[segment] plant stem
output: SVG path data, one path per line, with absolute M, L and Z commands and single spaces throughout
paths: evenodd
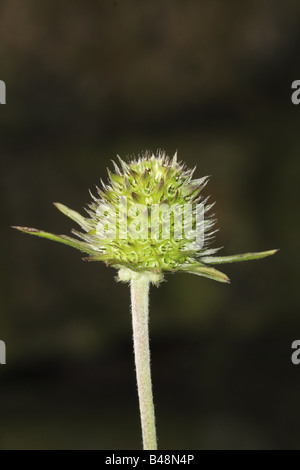
M 149 322 L 149 315 L 148 311 L 149 303 L 149 280 L 143 277 L 139 279 L 131 279 L 131 296 L 132 318 L 135 362 L 139 402 L 143 440 L 143 444 L 144 450 L 157 450 L 155 420 L 152 389 L 150 363 L 149 334 L 148 324 Z

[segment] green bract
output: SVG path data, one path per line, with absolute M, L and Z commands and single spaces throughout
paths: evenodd
M 215 220 L 209 212 L 213 205 L 207 203 L 208 198 L 204 199 L 201 192 L 209 178 L 192 179 L 194 171 L 186 168 L 185 164 L 177 161 L 177 154 L 171 160 L 163 151 L 158 151 L 155 156 L 146 150 L 138 159 L 133 159 L 127 163 L 119 157 L 119 167 L 114 163 L 114 173 L 108 170 L 109 181 L 106 186 L 103 182 L 101 189 L 97 188 L 97 198 L 91 194 L 92 200 L 86 211 L 89 216 L 85 217 L 61 204 L 55 203 L 56 207 L 80 226 L 81 231 L 71 231 L 78 238 L 73 238 L 63 235 L 57 235 L 25 227 L 13 227 L 23 232 L 60 242 L 80 250 L 88 255 L 85 259 L 92 261 L 103 261 L 109 266 L 119 269 L 119 277 L 123 280 L 130 280 L 142 274 L 153 282 L 160 282 L 164 273 L 185 272 L 196 274 L 222 282 L 229 282 L 228 277 L 210 265 L 262 258 L 274 254 L 277 250 L 223 257 L 214 256 L 219 249 L 210 247 L 214 237 Z M 188 235 L 202 232 L 200 239 L 192 240 Z M 197 207 L 202 207 L 202 219 L 197 219 Z M 190 207 L 190 213 L 184 209 Z M 153 230 L 155 219 L 157 223 Z M 188 225 L 189 231 L 185 230 Z

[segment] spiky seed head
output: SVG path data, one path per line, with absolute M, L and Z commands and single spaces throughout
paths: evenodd
M 208 177 L 193 179 L 194 170 L 189 170 L 184 163 L 177 161 L 177 153 L 170 159 L 164 151 L 159 150 L 156 154 L 146 151 L 136 158 L 131 158 L 126 162 L 119 157 L 119 165 L 113 162 L 114 172 L 108 171 L 109 179 L 107 185 L 101 181 L 101 188 L 97 188 L 97 196 L 91 194 L 92 201 L 85 210 L 89 216 L 85 217 L 61 204 L 55 204 L 58 209 L 73 220 L 81 227 L 81 231 L 72 230 L 77 239 L 61 235 L 60 236 L 24 227 L 15 227 L 19 230 L 66 244 L 74 247 L 90 255 L 84 259 L 92 261 L 102 261 L 119 270 L 119 279 L 128 280 L 143 276 L 157 284 L 162 278 L 164 273 L 173 273 L 182 271 L 196 274 L 222 282 L 229 282 L 227 276 L 209 265 L 214 264 L 261 258 L 272 254 L 277 250 L 227 257 L 214 257 L 219 248 L 211 248 L 215 230 L 215 219 L 210 213 L 213 204 L 208 204 L 208 198 L 203 198 L 202 191 L 208 181 Z
M 188 239 L 183 230 L 181 234 L 177 233 L 176 226 L 182 224 L 186 205 L 195 210 L 195 206 L 203 201 L 201 191 L 207 182 L 207 177 L 196 180 L 192 179 L 193 171 L 187 169 L 184 164 L 177 162 L 176 153 L 171 160 L 163 151 L 158 151 L 156 155 L 146 152 L 137 159 L 133 159 L 126 163 L 119 157 L 120 168 L 114 164 L 114 173 L 109 172 L 109 182 L 97 191 L 98 195 L 88 207 L 89 215 L 87 233 L 83 235 L 77 232 L 76 234 L 91 245 L 95 252 L 89 259 L 104 259 L 109 265 L 119 268 L 125 268 L 139 273 L 146 272 L 160 275 L 166 272 L 175 272 L 186 267 L 193 262 L 197 262 L 200 256 L 211 254 L 217 250 L 208 250 L 208 245 L 211 238 L 211 229 L 215 222 L 209 215 L 202 226 L 197 228 L 204 231 L 204 242 L 197 244 L 191 249 L 191 239 Z M 196 230 L 196 218 L 191 225 L 192 229 Z M 110 235 L 113 231 L 113 236 L 105 237 L 105 232 Z M 159 225 L 154 226 L 154 220 L 157 215 L 156 221 Z

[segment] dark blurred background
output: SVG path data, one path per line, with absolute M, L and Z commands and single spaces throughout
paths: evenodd
M 300 338 L 299 285 L 299 198 L 300 108 L 291 103 L 291 83 L 300 77 L 300 1 L 246 0 L 242 2 L 209 0 L 115 1 L 0 0 L 0 79 L 7 83 L 7 104 L 0 107 L 0 205 L 1 209 L 0 338 L 7 344 L 7 365 L 0 366 L 0 449 L 131 449 L 142 448 L 133 358 L 128 286 L 115 283 L 115 272 L 101 263 L 82 263 L 80 253 L 67 247 L 14 232 L 9 225 L 26 225 L 68 235 L 75 225 L 55 209 L 51 202 L 59 201 L 79 211 L 91 200 L 87 189 L 93 189 L 117 155 L 138 154 L 141 150 L 163 148 L 171 155 L 178 149 L 179 157 L 192 167 L 197 165 L 196 176 L 213 175 L 205 191 L 215 200 L 219 229 L 217 246 L 224 246 L 222 255 L 278 248 L 282 250 L 270 259 L 223 267 L 231 279 L 229 286 L 191 275 L 169 276 L 163 286 L 151 290 L 151 340 L 153 381 L 160 449 L 300 449 L 300 367 L 291 363 L 291 342 Z

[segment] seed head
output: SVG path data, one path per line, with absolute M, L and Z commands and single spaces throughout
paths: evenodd
M 157 151 L 156 155 L 146 150 L 143 154 L 126 162 L 119 157 L 119 165 L 113 162 L 114 172 L 108 170 L 109 180 L 105 185 L 101 180 L 102 188 L 96 188 L 97 196 L 91 194 L 92 201 L 85 210 L 89 216 L 85 217 L 61 204 L 55 203 L 56 207 L 80 226 L 81 231 L 71 231 L 78 238 L 73 238 L 63 235 L 55 235 L 34 229 L 23 227 L 13 227 L 25 232 L 73 246 L 89 256 L 84 258 L 90 261 L 101 261 L 119 270 L 119 279 L 128 280 L 143 276 L 157 284 L 162 278 L 164 273 L 174 273 L 180 271 L 192 273 L 223 282 L 229 282 L 228 277 L 210 265 L 259 258 L 273 254 L 276 250 L 258 253 L 221 257 L 212 256 L 220 249 L 211 247 L 216 232 L 214 215 L 209 212 L 214 204 L 208 203 L 208 198 L 203 198 L 202 191 L 208 181 L 208 176 L 197 179 L 192 179 L 195 169 L 189 170 L 184 163 L 177 161 L 177 153 L 171 159 L 162 151 Z

